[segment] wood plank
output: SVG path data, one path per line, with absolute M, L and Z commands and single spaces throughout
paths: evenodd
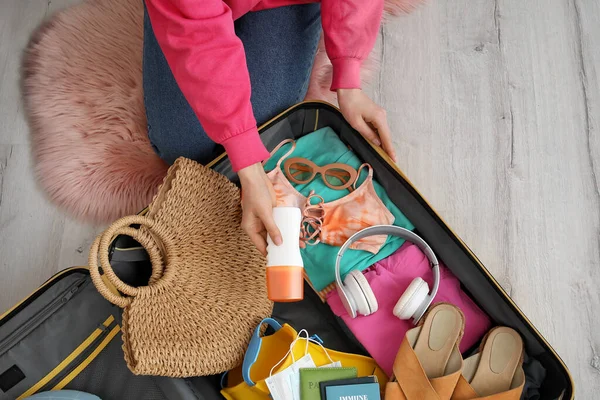
M 70 218 L 66 218 L 61 243 L 60 255 L 56 271 L 73 266 L 87 266 L 89 250 L 94 239 L 104 228 L 104 227 L 76 221 Z
M 21 53 L 27 42 L 31 33 L 42 20 L 48 11 L 47 1 L 31 0 L 3 2 L 0 20 L 0 93 L 3 93 L 0 97 L 0 144 L 26 144 L 28 139 L 28 130 L 22 114 L 22 105 L 20 99 L 19 81 L 20 77 L 19 69 L 21 61 Z
M 43 193 L 38 189 L 34 182 L 27 139 L 28 130 L 22 114 L 18 82 L 21 53 L 28 40 L 30 34 L 43 18 L 71 4 L 75 4 L 78 0 L 57 0 L 51 1 L 23 0 L 4 5 L 0 17 L 0 99 L 0 270 L 2 289 L 0 293 L 0 312 L 11 306 L 57 271 L 72 265 L 85 265 L 89 246 L 98 228 L 73 222 L 49 204 Z
M 0 93 L 3 93 L 0 97 L 0 144 L 26 144 L 28 140 L 28 128 L 23 115 L 19 84 L 20 78 L 20 68 L 22 52 L 35 28 L 46 18 L 69 5 L 79 3 L 81 0 L 20 0 L 3 2 L 0 18 Z
M 59 256 L 60 244 L 65 220 L 44 197 L 38 190 L 29 172 L 30 154 L 28 145 L 0 145 L 0 194 L 1 198 L 0 209 L 0 274 L 2 285 L 0 292 L 0 309 L 4 310 L 32 291 L 55 272 Z
M 510 291 L 509 283 L 502 270 L 505 242 L 503 235 L 498 234 L 494 223 L 506 214 L 506 205 L 502 200 L 507 189 L 500 181 L 508 159 L 510 149 L 504 77 L 501 67 L 493 16 L 494 3 L 463 1 L 450 5 L 445 2 L 431 2 L 409 16 L 402 19 L 393 27 L 386 27 L 382 98 L 393 127 L 400 166 L 419 189 L 453 228 L 471 244 L 470 238 L 494 237 L 475 249 L 484 260 L 495 259 L 500 261 L 493 272 L 503 286 Z M 479 213 L 472 210 L 486 210 Z
M 21 51 L 27 42 L 30 33 L 46 14 L 48 7 L 46 2 L 24 0 L 3 5 L 0 21 L 0 101 L 0 272 L 2 287 L 0 294 L 0 310 L 4 310 L 33 290 L 55 270 L 56 249 L 59 243 L 50 246 L 44 237 L 49 232 L 55 233 L 62 230 L 61 221 L 51 217 L 52 212 L 46 213 L 47 205 L 40 193 L 35 188 L 30 170 L 29 153 L 26 145 L 28 132 L 22 113 L 18 83 Z
M 385 29 L 381 97 L 395 132 L 400 166 L 446 220 L 468 243 L 565 360 L 576 380 L 578 398 L 594 398 L 600 387 L 598 376 L 598 346 L 600 327 L 592 311 L 599 303 L 599 201 L 597 190 L 598 164 L 598 91 L 597 84 L 599 11 L 597 2 L 578 2 L 583 44 L 578 52 L 577 17 L 573 4 L 560 1 L 519 1 L 477 2 L 465 1 L 431 2 L 412 15 Z M 587 113 L 584 88 L 588 89 Z M 581 59 L 587 69 L 582 74 Z
M 509 172 L 511 224 L 509 234 L 509 255 L 510 275 L 516 299 L 566 361 L 578 386 L 578 398 L 593 398 L 600 389 L 600 380 L 591 362 L 597 353 L 600 337 L 600 321 L 590 315 L 586 305 L 598 304 L 598 288 L 600 284 L 598 234 L 600 227 L 600 200 L 592 167 L 588 131 L 588 109 L 581 58 L 581 44 L 577 14 L 572 2 L 542 0 L 526 2 L 500 1 L 497 13 L 502 40 L 503 57 L 509 79 L 510 101 L 512 111 L 513 153 Z
M 591 197 L 596 199 L 596 211 L 600 206 L 600 38 L 600 2 L 596 1 L 578 0 L 573 2 L 571 15 L 574 19 L 576 40 L 578 44 L 577 51 L 579 58 L 579 71 L 582 84 L 581 89 L 583 96 L 584 129 L 587 137 L 585 141 L 590 171 L 590 184 L 592 193 Z M 597 317 L 597 308 L 600 303 L 598 284 L 600 283 L 600 273 L 597 262 L 594 266 L 593 257 L 588 268 L 591 274 L 591 279 L 582 278 L 588 283 L 583 288 L 583 295 L 576 297 L 576 307 L 582 309 L 583 319 L 590 333 L 587 338 L 589 342 L 590 354 L 584 354 L 584 363 L 589 362 L 586 374 L 595 380 L 595 397 L 600 387 L 600 322 Z M 597 261 L 600 256 L 600 223 L 597 217 L 596 222 L 596 230 L 590 238 L 590 250 Z

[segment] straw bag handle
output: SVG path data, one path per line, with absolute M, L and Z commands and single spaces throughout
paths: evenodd
M 95 286 L 102 296 L 112 303 L 122 308 L 126 307 L 131 303 L 132 298 L 145 291 L 150 295 L 155 294 L 164 289 L 171 282 L 174 273 L 173 268 L 169 268 L 166 264 L 173 265 L 176 256 L 171 235 L 164 226 L 160 226 L 152 219 L 146 216 L 134 215 L 121 218 L 112 224 L 96 238 L 90 249 L 89 262 L 90 275 Z M 109 257 L 109 249 L 112 242 L 118 235 L 130 236 L 143 246 L 149 255 L 152 267 L 152 272 L 149 285 L 138 287 L 130 286 L 118 278 L 111 267 Z M 98 259 L 105 275 L 108 280 L 117 290 L 125 295 L 115 294 L 106 284 L 100 275 Z M 135 224 L 143 226 L 148 232 L 130 227 Z M 156 240 L 160 240 L 164 253 L 163 255 Z M 163 268 L 163 258 L 165 266 Z

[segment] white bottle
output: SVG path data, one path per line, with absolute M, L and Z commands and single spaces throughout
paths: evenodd
M 274 220 L 280 231 L 283 242 L 280 246 L 276 246 L 268 235 L 267 238 L 267 264 L 266 273 L 268 298 L 273 301 L 280 302 L 291 302 L 303 300 L 304 277 L 303 276 L 304 267 L 300 252 L 299 241 L 301 222 L 302 217 L 300 209 L 296 207 L 274 207 L 273 212 Z

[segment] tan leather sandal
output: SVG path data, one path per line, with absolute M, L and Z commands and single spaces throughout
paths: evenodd
M 458 346 L 464 331 L 464 315 L 458 308 L 450 304 L 440 303 L 432 307 L 425 316 L 419 326 L 408 331 L 405 336 L 397 353 L 393 367 L 393 376 L 386 386 L 385 400 L 449 400 L 461 375 L 463 360 Z
M 491 330 L 482 341 L 480 352 L 470 357 L 464 361 L 463 372 L 452 396 L 452 400 L 519 400 L 524 386 L 525 376 L 522 368 L 523 356 L 523 343 L 519 334 L 513 329 L 506 327 L 498 327 Z

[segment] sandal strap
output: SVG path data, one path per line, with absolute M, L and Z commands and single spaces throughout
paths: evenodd
M 461 374 L 451 399 L 452 400 L 520 400 L 524 384 L 523 383 L 517 387 L 504 392 L 482 397 L 480 397 Z
M 393 370 L 396 381 L 390 382 L 386 385 L 385 400 L 443 400 L 450 399 L 456 385 L 457 381 L 461 375 L 460 371 L 441 377 L 430 380 L 426 375 L 416 354 L 405 336 L 402 342 L 394 363 Z
M 446 375 L 442 377 L 431 379 L 430 381 L 434 389 L 439 396 L 441 400 L 447 399 L 451 399 L 453 393 L 455 389 L 458 379 L 462 376 L 460 370 L 454 373 Z
M 452 400 L 462 400 L 477 399 L 478 395 L 472 387 L 466 380 L 462 374 L 461 374 L 454 392 L 452 396 Z

